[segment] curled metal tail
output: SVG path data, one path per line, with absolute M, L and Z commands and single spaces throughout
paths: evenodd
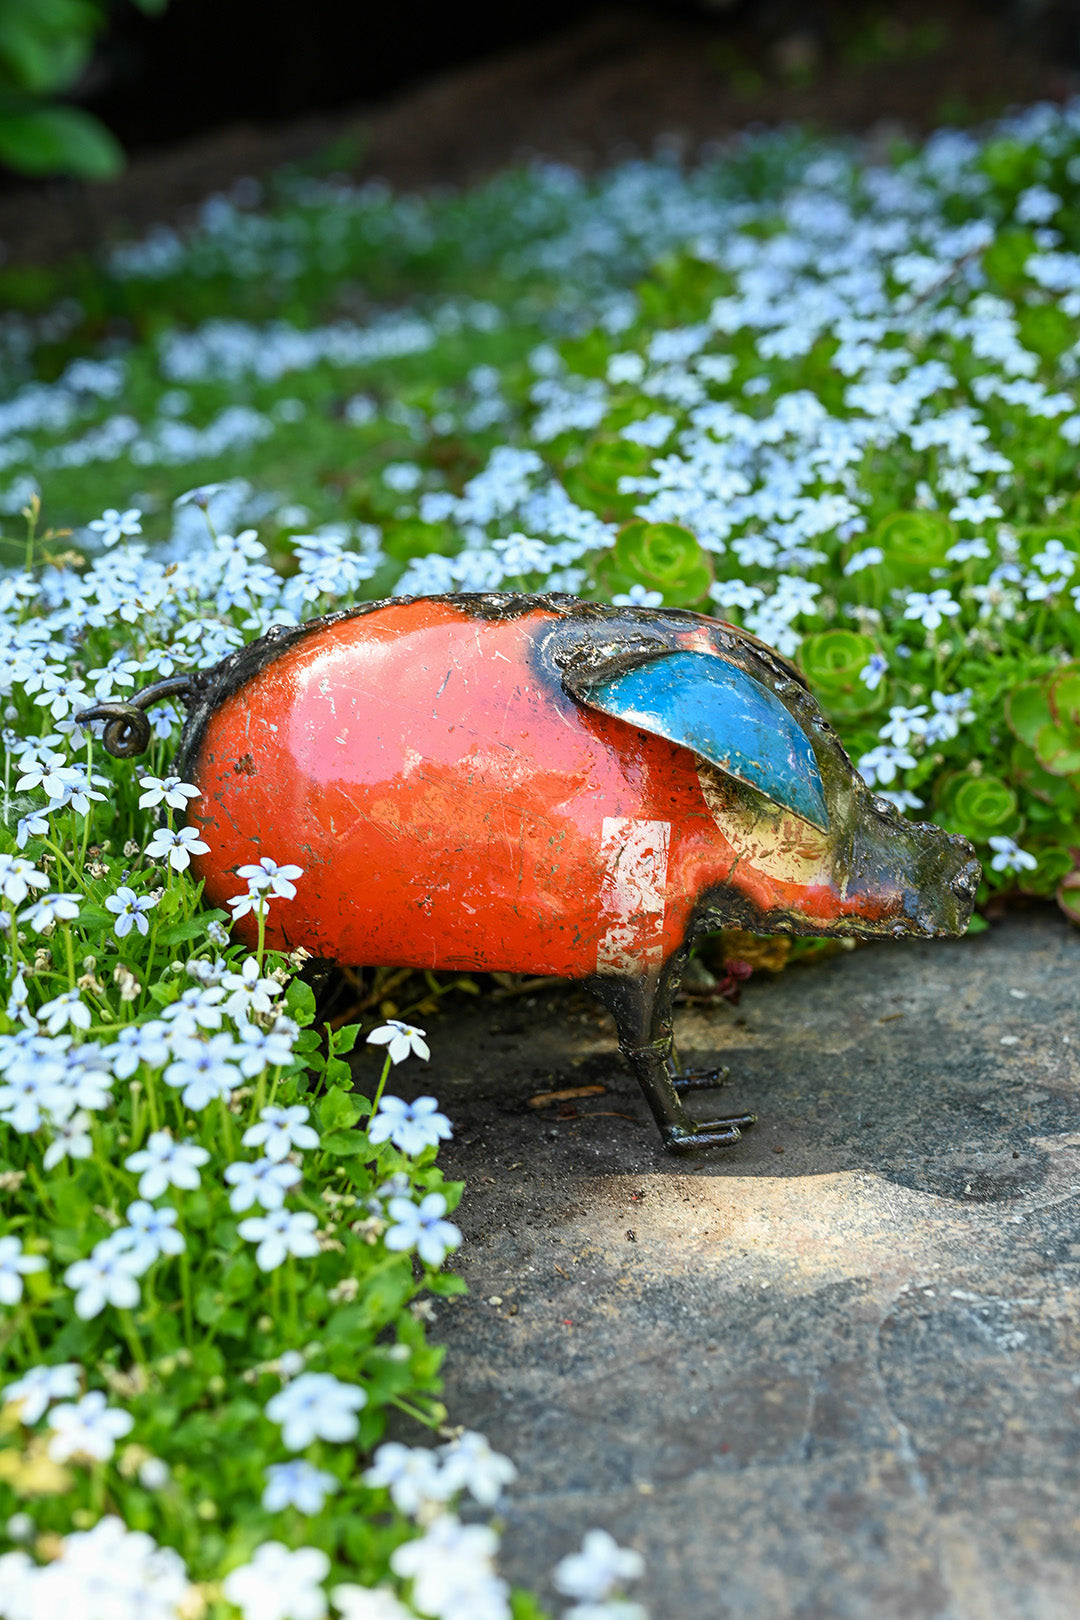
M 113 700 L 105 701 L 76 715 L 76 721 L 83 724 L 98 720 L 106 721 L 102 740 L 106 750 L 116 758 L 131 758 L 145 751 L 150 745 L 152 729 L 145 711 L 163 699 L 178 696 L 189 697 L 194 687 L 191 675 L 179 675 L 163 680 L 143 689 L 129 700 Z

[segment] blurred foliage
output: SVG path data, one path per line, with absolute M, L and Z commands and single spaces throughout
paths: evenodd
M 120 145 L 100 121 L 84 111 L 55 99 L 73 87 L 88 65 L 96 39 L 106 25 L 106 10 L 99 0 L 0 0 L 0 163 L 27 176 L 66 175 L 95 180 L 110 179 L 122 170 L 124 158 Z M 133 0 L 142 12 L 158 15 L 165 7 L 167 0 Z

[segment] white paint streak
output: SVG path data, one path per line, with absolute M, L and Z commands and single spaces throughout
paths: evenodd
M 609 817 L 603 820 L 600 852 L 603 869 L 600 897 L 600 928 L 596 971 L 602 974 L 642 974 L 662 963 L 667 871 L 671 828 L 668 822 Z

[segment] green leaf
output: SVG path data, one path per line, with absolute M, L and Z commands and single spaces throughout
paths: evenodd
M 0 163 L 27 175 L 67 174 L 93 180 L 108 180 L 119 174 L 124 167 L 124 154 L 119 144 L 102 123 L 80 109 L 64 106 L 43 106 L 26 111 L 8 111 L 0 113 Z
M 510 1609 L 512 1620 L 551 1620 L 550 1611 L 542 1607 L 534 1595 L 523 1589 L 514 1588 L 510 1596 Z
M 310 1025 L 314 1020 L 316 1009 L 316 1002 L 314 992 L 302 979 L 296 978 L 289 985 L 285 997 L 287 1012 L 301 1026 Z
M 350 1092 L 342 1088 L 335 1088 L 326 1095 L 319 1104 L 317 1112 L 321 1129 L 328 1131 L 338 1131 L 350 1127 L 364 1114 L 370 1111 L 370 1105 Z
M 335 1054 L 343 1055 L 353 1050 L 362 1027 L 357 1024 L 348 1024 L 331 1035 L 331 1046 Z
M 425 1286 L 430 1293 L 443 1297 L 460 1296 L 468 1293 L 468 1287 L 464 1280 L 456 1274 L 451 1272 L 440 1272 L 428 1277 Z
M 321 1146 L 324 1151 L 339 1157 L 354 1157 L 364 1152 L 375 1153 L 365 1132 L 353 1130 L 336 1130 L 322 1137 Z
M 183 941 L 204 936 L 206 932 L 206 919 L 203 914 L 196 917 L 183 920 L 171 925 L 162 931 L 159 937 L 159 942 L 163 945 L 173 945 Z

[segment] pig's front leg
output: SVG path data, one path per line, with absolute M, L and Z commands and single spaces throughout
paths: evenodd
M 597 978 L 589 986 L 615 1017 L 621 1051 L 636 1076 L 658 1126 L 665 1146 L 671 1151 L 684 1152 L 731 1144 L 740 1140 L 742 1130 L 754 1123 L 756 1116 L 746 1114 L 695 1123 L 686 1112 L 679 1095 L 681 1089 L 700 1089 L 720 1083 L 723 1076 L 716 1071 L 680 1072 L 674 1052 L 671 1003 L 683 962 L 674 957 L 657 977 Z

